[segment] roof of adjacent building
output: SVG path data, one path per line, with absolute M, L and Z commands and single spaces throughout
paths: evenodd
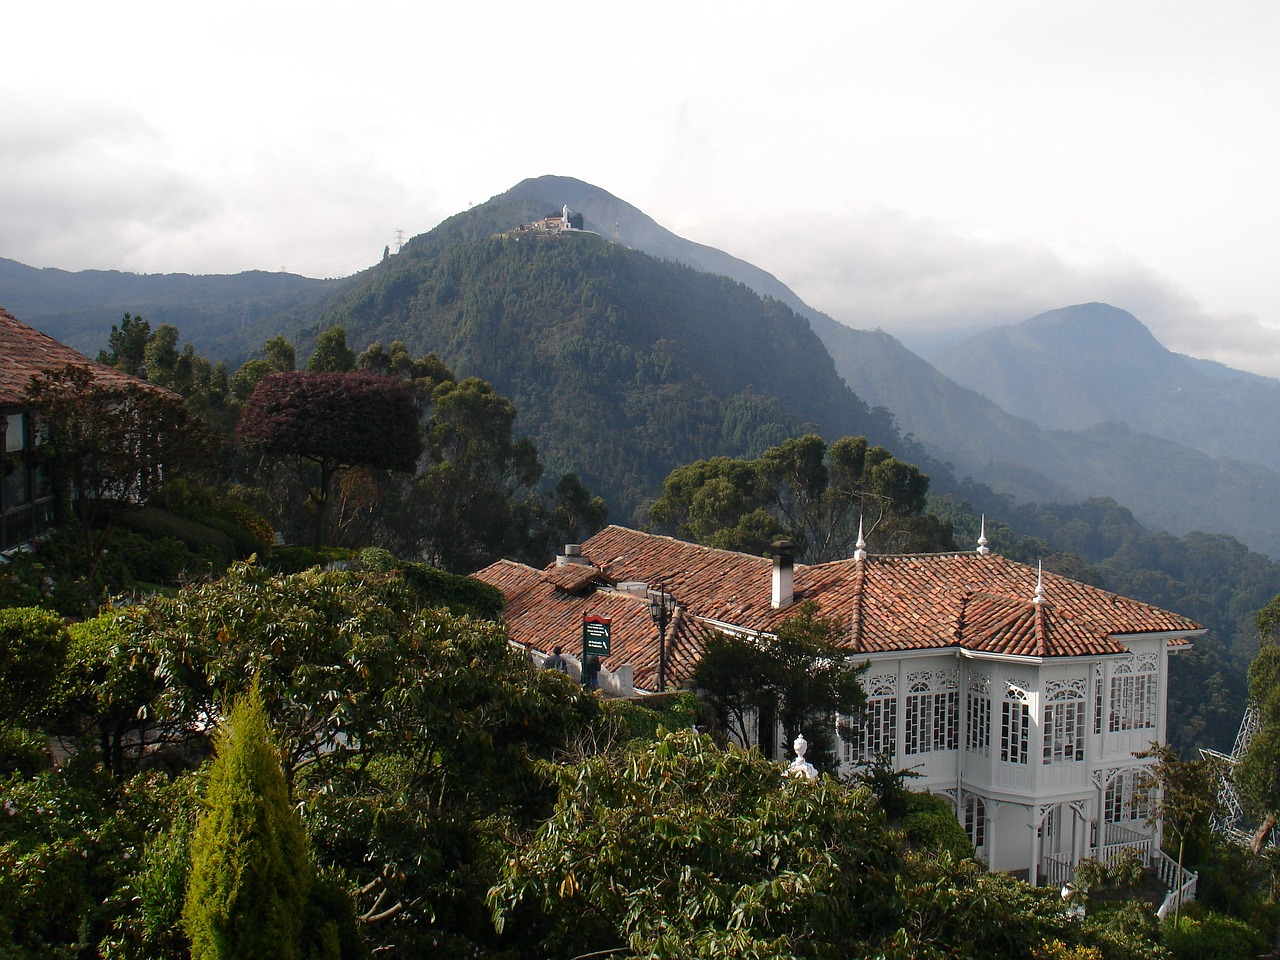
M 978 653 L 1033 657 L 1091 656 L 1126 653 L 1125 637 L 1166 633 L 1169 643 L 1184 644 L 1186 635 L 1203 631 L 1201 625 L 1180 615 L 990 553 L 886 555 L 794 567 L 794 604 L 782 609 L 772 608 L 772 560 L 611 525 L 581 545 L 581 562 L 542 570 L 503 560 L 476 575 L 503 590 L 508 599 L 506 618 L 514 640 L 544 650 L 557 643 L 573 651 L 584 614 L 613 616 L 613 650 L 604 667 L 632 663 L 638 688 L 651 689 L 656 670 L 657 634 L 644 599 L 610 589 L 620 582 L 640 582 L 672 593 L 679 607 L 668 636 L 668 678 L 675 684 L 692 675 L 706 637 L 719 626 L 766 633 L 796 612 L 795 603 L 811 600 L 819 613 L 846 626 L 840 641 L 852 655 L 952 648 Z
M 98 382 L 113 385 L 139 384 L 143 382 L 109 366 L 94 361 L 77 351 L 19 321 L 10 313 L 0 307 L 0 405 L 21 406 L 26 403 L 27 393 L 33 377 L 61 369 L 71 364 L 90 368 Z

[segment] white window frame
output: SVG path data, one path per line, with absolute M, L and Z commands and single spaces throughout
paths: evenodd
M 1029 761 L 1030 729 L 1030 710 L 1028 692 L 1013 683 L 1007 683 L 1007 690 L 1002 702 L 1000 759 L 1004 762 L 1019 765 L 1027 765 Z

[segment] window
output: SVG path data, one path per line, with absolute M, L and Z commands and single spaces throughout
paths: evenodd
M 1130 659 L 1117 664 L 1110 683 L 1110 733 L 1154 728 L 1156 724 L 1158 690 L 1155 655 L 1145 654 L 1136 661 Z
M 1085 681 L 1073 680 L 1066 683 L 1050 684 L 1046 689 L 1046 699 L 1044 725 L 1043 764 L 1049 764 L 1083 761 L 1084 757 L 1085 711 Z
M 1106 823 L 1145 822 L 1152 813 L 1151 796 L 1144 784 L 1145 770 L 1129 770 L 1116 776 L 1107 787 L 1104 796 L 1104 818 Z
M 980 675 L 971 679 L 967 695 L 967 708 L 968 722 L 966 732 L 966 750 L 984 756 L 990 756 L 991 729 L 991 702 L 988 678 Z
M 907 755 L 959 749 L 959 691 L 955 677 L 940 673 L 921 672 L 909 675 L 910 686 L 905 705 L 906 736 L 905 751 Z
M 1005 762 L 1019 764 L 1028 763 L 1030 718 L 1026 692 L 1017 687 L 1010 685 L 1002 702 L 1001 743 L 1000 759 Z
M 964 811 L 964 823 L 966 831 L 976 851 L 982 850 L 985 846 L 986 818 L 985 803 L 983 799 L 974 795 L 970 795 L 965 798 Z
M 850 762 L 867 761 L 882 753 L 894 755 L 897 723 L 897 681 L 895 677 L 885 675 L 873 677 L 867 682 L 867 703 L 861 722 L 856 725 L 854 741 L 846 742 L 845 757 Z

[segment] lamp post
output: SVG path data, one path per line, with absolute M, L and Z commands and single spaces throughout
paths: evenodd
M 675 599 L 658 584 L 657 589 L 649 591 L 649 610 L 651 618 L 659 630 L 659 653 L 657 687 L 658 694 L 664 692 L 666 685 L 666 631 L 675 607 Z

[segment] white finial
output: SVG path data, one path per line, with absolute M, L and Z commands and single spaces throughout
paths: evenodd
M 855 546 L 856 548 L 852 558 L 858 561 L 865 560 L 867 556 L 866 544 L 863 532 L 863 520 L 860 515 L 858 537 Z
M 802 733 L 798 733 L 793 745 L 796 756 L 786 771 L 787 776 L 794 777 L 802 777 L 806 779 L 816 779 L 818 772 L 816 768 L 805 760 L 808 744 Z
M 982 514 L 980 534 L 978 541 L 977 553 L 984 556 L 990 553 L 987 543 L 988 543 L 985 533 L 985 514 Z
M 1038 561 L 1038 573 L 1037 582 L 1033 599 L 1033 603 L 1038 605 L 1044 603 L 1044 592 L 1042 570 L 1042 561 Z

